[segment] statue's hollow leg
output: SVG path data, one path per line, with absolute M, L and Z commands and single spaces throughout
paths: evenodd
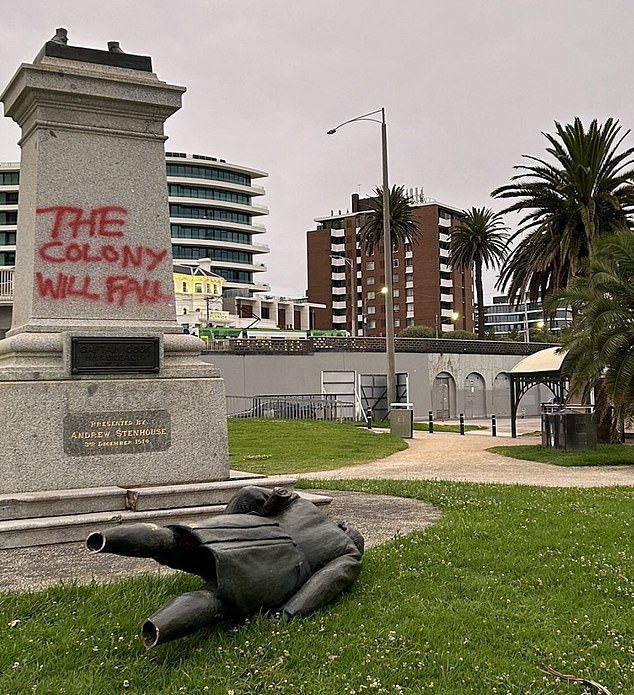
M 141 636 L 144 644 L 148 649 L 160 644 L 191 633 L 209 624 L 221 614 L 221 603 L 212 589 L 204 588 L 183 594 L 171 600 L 146 620 L 141 629 Z

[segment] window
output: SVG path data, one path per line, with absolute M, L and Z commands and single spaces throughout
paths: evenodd
M 393 267 L 395 268 L 399 267 L 399 260 L 400 259 L 396 258 L 394 259 L 393 260 Z
M 196 198 L 227 201 L 246 205 L 250 205 L 251 201 L 250 196 L 240 193 L 209 188 L 171 184 L 170 184 L 168 186 L 168 195 L 172 197 L 191 198 Z
M 0 232 L 0 245 L 16 245 L 16 231 L 9 232 L 11 231 L 7 231 L 5 232 Z
M 262 307 L 261 310 L 262 315 L 262 319 L 270 319 L 270 308 L 268 307 Z
M 372 271 L 375 269 L 375 265 L 374 261 L 367 261 L 366 264 L 366 270 Z
M 182 292 L 185 293 L 187 292 L 187 283 L 188 282 L 184 281 L 182 283 Z
M 407 326 L 414 326 L 414 318 L 407 318 L 406 321 Z
M 393 289 L 393 297 L 395 298 L 400 296 L 400 290 L 398 289 Z
M 399 274 L 395 273 L 393 273 L 392 279 L 393 283 L 398 282 L 399 282 Z
M 374 320 L 369 320 L 367 323 L 368 330 L 369 329 L 375 329 L 376 327 L 376 321 Z
M 207 294 L 211 294 L 213 290 L 211 283 L 207 283 L 206 286 L 206 292 Z
M 413 268 L 413 260 L 412 258 L 408 258 L 405 260 L 405 264 L 406 268 Z
M 0 175 L 0 185 L 17 185 L 19 182 L 19 172 L 2 172 Z
M 240 232 L 218 228 L 192 226 L 187 225 L 171 224 L 171 237 L 176 238 L 198 239 L 227 241 L 251 245 L 252 241 L 252 234 L 247 232 Z
M 209 167 L 190 165 L 184 165 L 172 163 L 167 163 L 167 176 L 173 176 L 183 178 L 196 178 L 225 181 L 229 181 L 247 186 L 251 186 L 251 177 L 246 175 L 213 167 Z
M 393 307 L 393 311 L 396 312 L 400 311 L 400 305 L 398 304 L 394 304 Z
M 368 306 L 367 309 L 367 313 L 368 315 L 372 315 L 376 313 L 376 308 L 373 306 Z
M 395 328 L 400 327 L 400 321 L 399 319 L 395 319 L 394 322 L 394 326 Z
M 185 306 L 183 309 L 183 313 L 184 315 L 187 314 L 187 309 Z
M 203 284 L 201 283 L 195 283 L 195 293 L 203 293 Z
M 170 217 L 184 218 L 205 219 L 226 221 L 248 225 L 250 225 L 252 216 L 246 213 L 238 212 L 222 209 L 174 204 L 169 204 L 169 211 Z
M 4 205 L 17 204 L 18 202 L 18 192 L 16 191 L 14 192 L 0 192 L 0 205 Z
M 375 283 L 375 278 L 372 276 L 368 277 L 367 276 L 366 283 L 368 285 L 374 285 Z
M 8 211 L 4 212 L 0 212 L 0 225 L 12 225 L 17 224 L 17 211 Z
M 376 296 L 376 293 L 373 291 L 369 291 L 367 294 L 367 299 L 370 300 L 374 300 Z

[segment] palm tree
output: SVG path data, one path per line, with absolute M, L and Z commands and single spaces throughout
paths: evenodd
M 507 255 L 508 228 L 504 226 L 500 215 L 485 207 L 479 208 L 473 207 L 461 213 L 458 224 L 451 228 L 450 251 L 450 264 L 455 268 L 475 268 L 476 299 L 478 308 L 477 335 L 480 340 L 485 339 L 484 295 L 482 274 L 484 268 L 497 268 Z
M 390 227 L 392 243 L 396 248 L 402 243 L 418 240 L 421 234 L 416 222 L 412 218 L 413 210 L 409 196 L 406 194 L 403 186 L 393 186 L 389 192 Z M 376 247 L 380 247 L 383 241 L 383 187 L 376 187 L 373 196 L 368 203 L 371 211 L 366 221 L 360 229 L 360 235 L 367 253 L 371 255 Z
M 584 277 L 576 277 L 566 289 L 555 292 L 547 301 L 551 308 L 559 306 L 572 306 L 576 313 L 571 327 L 562 338 L 563 349 L 568 350 L 562 365 L 562 372 L 571 378 L 571 391 L 587 396 L 591 388 L 599 386 L 609 405 L 615 410 L 612 420 L 612 440 L 616 437 L 617 424 L 633 419 L 634 413 L 634 283 L 634 235 L 628 231 L 596 240 Z
M 583 262 L 589 257 L 592 245 L 597 237 L 633 227 L 630 216 L 634 210 L 634 148 L 618 151 L 630 130 L 622 134 L 618 122 L 609 117 L 601 126 L 595 118 L 586 130 L 578 117 L 574 123 L 563 125 L 555 121 L 556 135 L 543 133 L 549 144 L 545 151 L 555 160 L 550 162 L 540 158 L 524 155 L 531 163 L 514 167 L 519 173 L 511 179 L 511 183 L 493 190 L 492 196 L 517 201 L 503 210 L 502 214 L 514 211 L 523 213 L 519 228 L 510 238 L 511 242 L 521 237 L 522 241 L 509 256 L 502 266 L 497 286 L 514 299 L 526 294 L 534 301 L 556 289 L 566 287 L 572 278 L 583 271 Z

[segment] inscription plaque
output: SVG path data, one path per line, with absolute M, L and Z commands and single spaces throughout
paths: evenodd
M 63 419 L 64 453 L 73 456 L 154 452 L 168 450 L 171 445 L 171 421 L 169 412 L 164 410 L 154 411 L 132 411 L 97 413 L 69 414 Z
M 160 342 L 158 337 L 71 337 L 71 374 L 145 373 L 159 373 L 159 352 Z

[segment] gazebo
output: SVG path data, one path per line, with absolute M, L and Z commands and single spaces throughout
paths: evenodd
M 552 392 L 556 403 L 563 404 L 566 400 L 569 388 L 568 379 L 561 375 L 561 366 L 566 353 L 562 351 L 560 347 L 549 347 L 526 357 L 516 364 L 508 373 L 510 382 L 511 422 L 511 436 L 515 438 L 517 434 L 516 422 L 518 405 L 521 399 L 530 388 L 539 384 L 545 384 Z

